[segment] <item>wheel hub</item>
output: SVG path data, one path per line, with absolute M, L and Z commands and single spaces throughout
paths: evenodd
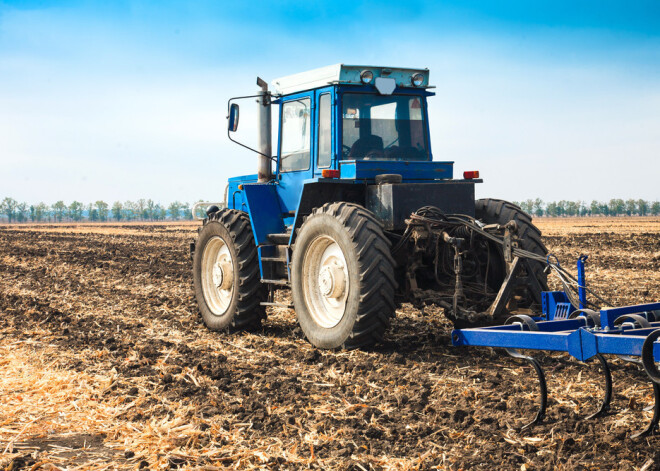
M 220 316 L 226 313 L 231 303 L 234 292 L 234 269 L 230 248 L 220 236 L 213 236 L 207 242 L 203 250 L 201 271 L 202 283 L 202 289 L 205 300 L 210 311 L 215 315 Z
M 233 272 L 232 267 L 230 262 L 224 260 L 215 264 L 213 268 L 213 281 L 216 286 L 220 289 L 226 290 L 230 289 L 233 283 Z
M 335 263 L 333 263 L 323 267 L 320 271 L 318 280 L 321 293 L 325 298 L 340 298 L 343 296 L 345 288 L 345 277 L 342 268 Z
M 348 298 L 351 288 L 346 258 L 339 244 L 329 235 L 322 235 L 315 238 L 305 250 L 302 286 L 303 291 L 310 315 L 315 323 L 323 328 L 330 329 L 338 325 L 344 317 Z

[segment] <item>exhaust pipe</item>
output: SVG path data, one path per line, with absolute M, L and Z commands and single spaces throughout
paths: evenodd
M 268 83 L 257 76 L 257 85 L 262 88 L 257 99 L 258 107 L 258 135 L 259 151 L 262 155 L 259 156 L 258 175 L 258 182 L 267 182 L 271 180 L 271 159 L 268 157 L 272 156 L 271 116 L 271 95 L 268 90 Z

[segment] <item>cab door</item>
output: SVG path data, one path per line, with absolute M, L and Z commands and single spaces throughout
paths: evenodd
M 277 191 L 280 199 L 283 216 L 286 225 L 291 223 L 299 202 L 304 180 L 312 178 L 314 172 L 312 162 L 312 145 L 316 133 L 314 124 L 313 101 L 315 92 L 307 92 L 283 98 L 280 105 L 280 124 L 277 173 Z
M 334 104 L 335 100 L 332 86 L 324 89 L 316 90 L 315 95 L 316 104 L 315 108 L 316 116 L 314 121 L 318 123 L 317 130 L 314 142 L 314 154 L 315 156 L 314 177 L 321 177 L 323 169 L 336 168 L 336 153 L 334 147 L 334 141 L 335 129 L 333 116 Z

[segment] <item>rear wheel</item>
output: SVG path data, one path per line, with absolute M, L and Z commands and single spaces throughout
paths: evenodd
M 212 330 L 219 330 L 230 327 L 241 329 L 258 327 L 265 316 L 264 308 L 259 303 L 265 299 L 265 288 L 260 282 L 257 252 L 248 215 L 241 211 L 225 209 L 212 214 L 200 230 L 193 259 L 193 278 L 196 296 L 202 317 L 208 328 Z
M 503 200 L 486 198 L 477 200 L 475 204 L 475 214 L 476 218 L 487 224 L 498 224 L 503 225 L 510 221 L 515 221 L 518 228 L 518 236 L 521 248 L 539 255 L 545 257 L 547 256 L 547 249 L 541 239 L 541 232 L 532 222 L 532 218 L 519 207 L 512 203 Z M 529 264 L 535 277 L 539 280 L 541 286 L 547 285 L 547 276 L 544 270 L 544 265 L 537 261 L 529 260 Z M 499 267 L 500 273 L 495 275 L 498 279 L 498 287 L 506 277 L 505 266 L 502 262 Z M 540 302 L 541 296 L 540 291 L 530 289 L 533 301 Z M 497 248 L 501 253 L 501 248 Z
M 390 253 L 390 243 L 385 236 L 379 223 L 371 213 L 359 205 L 341 202 L 328 204 L 314 210 L 304 222 L 296 239 L 292 262 L 292 295 L 299 323 L 308 340 L 314 345 L 321 348 L 355 348 L 381 341 L 395 311 L 394 292 L 396 285 L 394 278 L 394 262 Z

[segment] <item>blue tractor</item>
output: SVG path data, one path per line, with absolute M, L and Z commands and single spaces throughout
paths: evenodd
M 266 315 L 266 307 L 275 304 L 274 292 L 279 289 L 291 289 L 292 308 L 307 339 L 318 348 L 357 348 L 382 340 L 399 303 L 410 302 L 417 306 L 433 304 L 443 307 L 446 316 L 459 326 L 491 324 L 510 312 L 528 312 L 541 302 L 541 292 L 547 289 L 544 271 L 546 252 L 540 233 L 526 213 L 513 203 L 492 199 L 475 200 L 475 184 L 482 182 L 477 172 L 465 172 L 462 179 L 453 178 L 453 162 L 432 160 L 426 99 L 431 96 L 428 70 L 339 64 L 275 80 L 272 93 L 265 82 L 257 78 L 261 91 L 256 96 L 258 107 L 258 174 L 229 178 L 223 204 L 209 206 L 195 242 L 191 243 L 195 291 L 203 321 L 212 330 L 257 328 Z M 275 156 L 271 149 L 271 107 L 278 106 L 279 128 Z M 237 98 L 229 100 L 229 139 L 238 126 L 239 109 Z

